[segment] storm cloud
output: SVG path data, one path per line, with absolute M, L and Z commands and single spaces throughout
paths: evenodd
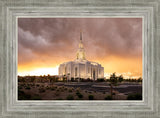
M 86 56 L 88 60 L 94 60 L 95 61 L 99 59 L 104 59 L 108 60 L 112 56 L 120 58 L 137 58 L 142 59 L 142 18 L 19 18 L 18 21 L 18 64 L 21 65 L 29 63 L 33 63 L 37 61 L 48 64 L 50 60 L 52 62 L 60 63 L 64 61 L 73 60 L 76 58 L 76 52 L 78 48 L 79 39 L 80 31 L 84 32 L 83 33 L 83 41 L 86 52 Z

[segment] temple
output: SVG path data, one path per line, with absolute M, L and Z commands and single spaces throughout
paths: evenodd
M 77 52 L 76 59 L 73 61 L 65 62 L 61 64 L 60 63 L 59 70 L 59 75 L 60 77 L 67 76 L 67 77 L 69 80 L 74 79 L 86 79 L 97 80 L 99 78 L 104 78 L 104 67 L 100 66 L 102 65 L 96 62 L 92 62 L 87 60 L 85 56 L 85 51 L 82 40 L 82 32 L 80 32 L 80 38 L 79 47 Z

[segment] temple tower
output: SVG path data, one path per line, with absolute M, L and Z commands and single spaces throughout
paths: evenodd
M 82 32 L 80 32 L 80 40 L 79 47 L 77 53 L 77 60 L 86 60 L 85 56 L 85 52 L 82 40 Z

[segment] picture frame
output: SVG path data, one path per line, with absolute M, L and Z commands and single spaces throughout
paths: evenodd
M 0 117 L 6 118 L 11 117 L 15 118 L 24 117 L 28 118 L 43 117 L 51 118 L 64 117 L 68 118 L 83 117 L 90 118 L 88 117 L 111 118 L 125 118 L 156 118 L 160 117 L 160 111 L 159 113 L 160 105 L 159 94 L 160 88 L 159 71 L 160 67 L 159 58 L 160 60 L 159 45 L 159 34 L 160 30 L 159 19 L 159 7 L 160 3 L 159 0 L 149 0 L 145 1 L 141 0 L 118 0 L 114 1 L 110 0 L 103 0 L 99 1 L 95 0 L 76 0 L 78 1 L 70 0 L 66 1 L 52 0 L 45 1 L 41 0 L 28 0 L 30 1 L 22 0 L 5 0 L 7 1 L 2 0 L 0 1 L 1 13 L 0 48 L 0 79 L 0 102 L 1 107 Z M 68 101 L 66 100 L 60 101 L 54 100 L 56 101 L 17 101 L 17 67 L 18 53 L 17 49 L 18 45 L 17 36 L 17 18 L 20 17 L 125 17 L 143 17 L 143 40 L 142 38 L 143 46 L 143 101 Z

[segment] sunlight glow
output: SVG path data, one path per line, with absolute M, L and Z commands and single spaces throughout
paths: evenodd
M 58 75 L 58 66 L 54 67 L 56 68 L 40 68 L 29 71 L 27 71 L 19 72 L 18 75 L 23 76 L 30 75 L 30 76 L 34 75 L 38 76 L 43 75 L 49 75 L 47 74 L 52 75 Z

